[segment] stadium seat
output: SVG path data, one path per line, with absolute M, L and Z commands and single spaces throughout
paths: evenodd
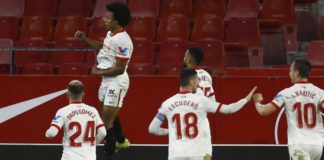
M 319 27 L 320 25 L 319 29 L 320 27 L 320 32 L 319 30 L 320 34 L 320 39 L 323 40 L 324 40 L 324 16 L 320 17 L 320 22 Z
M 164 65 L 159 65 L 158 70 L 158 75 L 177 75 L 177 76 L 179 75 L 181 70 L 184 67 L 180 64 L 162 64 Z
M 90 73 L 90 66 L 86 64 L 76 63 L 64 63 L 66 64 L 62 64 L 58 66 L 58 74 L 61 75 L 89 75 Z
M 24 16 L 48 16 L 53 17 L 56 15 L 58 7 L 58 0 L 26 0 L 26 3 Z
M 14 45 L 13 46 L 13 41 L 10 39 L 0 39 L 0 64 L 10 64 L 11 62 L 10 58 L 11 54 L 10 56 L 10 52 L 9 48 L 13 47 Z M 9 50 L 1 50 L 3 49 L 7 49 Z
M 47 16 L 36 16 L 32 17 L 25 17 L 21 28 L 20 38 L 18 39 L 23 40 L 41 40 L 50 41 L 52 40 L 53 28 L 52 18 Z
M 246 47 L 259 47 L 260 45 L 260 30 L 259 26 L 258 21 L 256 18 L 246 17 L 244 18 L 232 18 L 228 23 L 224 42 L 231 45 L 241 47 L 239 46 Z
M 25 8 L 25 0 L 1 0 L 0 3 L 0 16 L 5 16 L 9 17 L 10 16 L 15 17 L 19 17 L 19 18 L 23 16 Z
M 19 29 L 19 19 L 16 17 L 0 17 L 0 38 L 3 39 L 8 39 L 17 40 Z
M 196 0 L 194 1 L 193 10 L 193 18 L 196 18 L 205 15 L 215 15 L 219 17 L 224 17 L 225 13 L 225 0 Z
M 160 50 L 158 58 L 158 63 L 161 64 L 183 64 L 183 61 L 185 53 L 189 46 L 189 43 L 186 41 L 166 41 L 161 43 Z
M 104 38 L 105 39 L 107 32 L 107 28 L 102 17 L 94 17 L 91 21 L 91 25 L 89 29 L 89 38 L 90 38 L 97 41 L 103 42 Z
M 0 62 L 0 75 L 3 74 L 10 74 L 10 64 L 1 64 Z
M 135 63 L 131 62 L 128 66 L 127 73 L 130 75 L 154 75 L 156 74 L 156 70 L 155 66 L 151 63 Z
M 319 1 L 317 0 L 294 0 L 295 4 L 306 4 L 315 3 Z
M 72 16 L 68 17 L 58 17 L 58 19 L 55 32 L 54 35 L 54 39 L 55 41 L 60 40 L 71 39 L 75 39 L 74 36 L 76 31 L 78 30 L 83 31 L 86 35 L 87 31 L 87 19 L 86 21 L 85 17 L 75 17 Z
M 310 42 L 307 54 L 307 57 L 311 64 L 314 65 L 324 65 L 324 41 L 314 41 Z
M 191 41 L 193 42 L 204 41 L 208 41 L 223 40 L 224 32 L 224 24 L 223 19 L 213 16 L 203 16 L 195 19 L 193 28 L 191 36 Z
M 210 69 L 215 70 L 213 69 L 221 70 L 224 68 L 225 64 L 225 53 L 224 46 L 222 41 L 201 41 L 203 42 L 198 42 L 197 41 L 196 46 L 203 49 L 204 53 L 204 57 L 203 64 L 201 65 L 205 66 Z
M 50 57 L 50 62 L 55 65 L 58 65 L 66 63 L 84 63 L 85 61 L 85 57 L 86 51 L 75 51 L 69 50 L 71 51 L 62 51 L 52 52 L 51 59 Z M 78 40 L 64 40 L 60 41 L 57 41 L 55 44 L 55 48 L 59 48 L 64 49 L 64 48 L 73 49 L 83 49 L 86 47 L 84 43 Z
M 93 5 L 91 0 L 61 0 L 60 3 L 58 12 L 58 16 L 81 16 L 88 17 L 92 15 L 92 13 Z
M 105 16 L 107 12 L 106 7 L 107 4 L 114 2 L 121 2 L 127 4 L 127 0 L 97 0 L 95 4 L 93 15 L 93 17 L 101 17 Z
M 156 31 L 156 19 L 152 17 L 136 17 L 132 19 L 131 23 L 127 26 L 127 30 L 128 34 L 133 38 L 131 39 L 140 40 L 148 40 L 152 41 L 155 39 Z
M 298 51 L 299 47 L 299 43 L 297 41 L 297 25 L 295 24 L 286 24 L 282 26 L 284 39 L 285 49 L 287 54 L 296 54 Z
M 133 17 L 157 17 L 159 16 L 160 0 L 128 0 L 128 6 L 131 12 Z
M 166 16 L 181 16 L 190 17 L 192 12 L 192 0 L 162 0 L 162 4 L 160 14 L 161 17 Z
M 155 55 L 156 57 L 155 49 L 155 45 L 150 41 L 142 41 L 134 40 L 133 43 L 134 49 L 132 54 L 131 61 L 135 63 L 154 63 Z
M 225 46 L 225 61 L 226 59 L 225 66 L 228 67 L 263 67 L 264 61 L 264 59 L 263 48 L 259 47 L 251 48 L 243 48 L 229 47 Z
M 47 51 L 33 51 L 28 50 L 24 51 L 15 51 L 14 54 L 14 62 L 18 70 L 20 70 L 22 66 L 32 63 L 43 63 L 47 62 L 50 56 L 49 52 Z M 15 47 L 20 48 L 26 48 L 24 49 L 33 48 L 46 48 L 47 46 L 47 45 L 46 41 L 38 40 L 20 40 L 22 41 L 18 41 L 15 43 Z
M 269 25 L 277 24 L 294 23 L 295 21 L 295 11 L 294 0 L 263 0 L 263 4 L 262 11 L 260 17 L 262 21 L 260 21 L 264 24 L 271 24 Z
M 46 63 L 28 63 L 30 64 L 26 64 L 22 69 L 22 74 L 28 74 L 41 75 L 45 75 L 54 74 L 54 69 L 52 64 Z
M 259 13 L 259 0 L 245 0 L 243 4 L 241 0 L 229 0 L 227 6 L 227 8 L 225 18 L 227 20 L 231 19 L 233 17 L 252 17 L 257 18 Z
M 189 22 L 188 18 L 184 17 L 173 17 L 170 16 L 166 17 L 162 17 L 160 20 L 160 24 L 158 30 L 158 41 L 176 40 L 189 40 Z
M 296 11 L 296 22 L 298 31 L 297 35 L 298 41 L 307 41 L 318 40 L 319 38 L 319 31 L 324 27 L 324 23 L 323 25 L 321 25 L 318 23 L 321 22 L 321 18 L 319 22 L 318 19 L 318 17 L 315 12 L 314 14 L 312 11 L 306 11 L 304 10 L 300 11 Z

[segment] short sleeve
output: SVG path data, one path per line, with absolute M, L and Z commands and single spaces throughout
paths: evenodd
M 283 106 L 284 102 L 284 90 L 280 91 L 270 103 L 278 109 L 279 109 Z
M 62 110 L 58 110 L 56 114 L 51 123 L 51 126 L 53 126 L 57 128 L 59 130 L 61 129 L 64 123 Z
M 126 38 L 125 40 L 122 40 L 117 43 L 116 44 L 116 60 L 127 62 L 129 59 L 131 55 L 132 50 L 132 46 L 131 42 L 128 42 Z

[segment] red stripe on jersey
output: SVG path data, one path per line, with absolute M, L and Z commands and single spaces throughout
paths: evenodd
M 122 28 L 116 31 L 116 32 L 111 35 L 111 36 L 115 36 L 116 34 L 126 31 L 124 30 L 126 29 Z
M 116 57 L 116 60 L 126 62 L 130 59 L 128 58 L 120 57 Z
M 74 101 L 76 102 L 71 102 L 71 104 L 81 104 L 83 102 L 79 101 Z
M 96 134 L 98 131 L 98 129 L 105 126 L 104 124 L 101 124 L 97 126 L 96 129 Z
M 62 129 L 56 124 L 52 124 L 49 126 L 52 126 L 58 129 L 58 130 Z
M 279 107 L 276 103 L 273 102 L 270 102 L 272 105 L 278 109 L 280 109 L 280 105 Z
M 307 81 L 299 81 L 295 82 L 295 84 L 306 84 L 310 82 Z
M 187 91 L 180 91 L 179 94 L 184 94 L 191 93 L 193 92 Z
M 223 104 L 221 102 L 218 107 L 216 112 L 215 113 L 219 112 Z
M 117 107 L 119 107 L 120 98 L 122 90 L 120 89 L 119 95 L 118 96 Z
M 211 93 L 207 96 L 210 97 L 215 95 L 214 91 L 213 93 Z

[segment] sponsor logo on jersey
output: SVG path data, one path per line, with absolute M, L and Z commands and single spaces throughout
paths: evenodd
M 126 56 L 126 51 L 127 53 L 128 48 L 126 48 L 118 47 L 118 51 L 120 52 L 117 52 L 121 55 Z

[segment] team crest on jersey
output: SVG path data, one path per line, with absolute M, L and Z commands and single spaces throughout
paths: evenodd
M 126 48 L 118 47 L 118 51 L 120 52 L 117 52 L 121 55 L 126 56 L 126 51 L 127 53 L 128 48 Z

